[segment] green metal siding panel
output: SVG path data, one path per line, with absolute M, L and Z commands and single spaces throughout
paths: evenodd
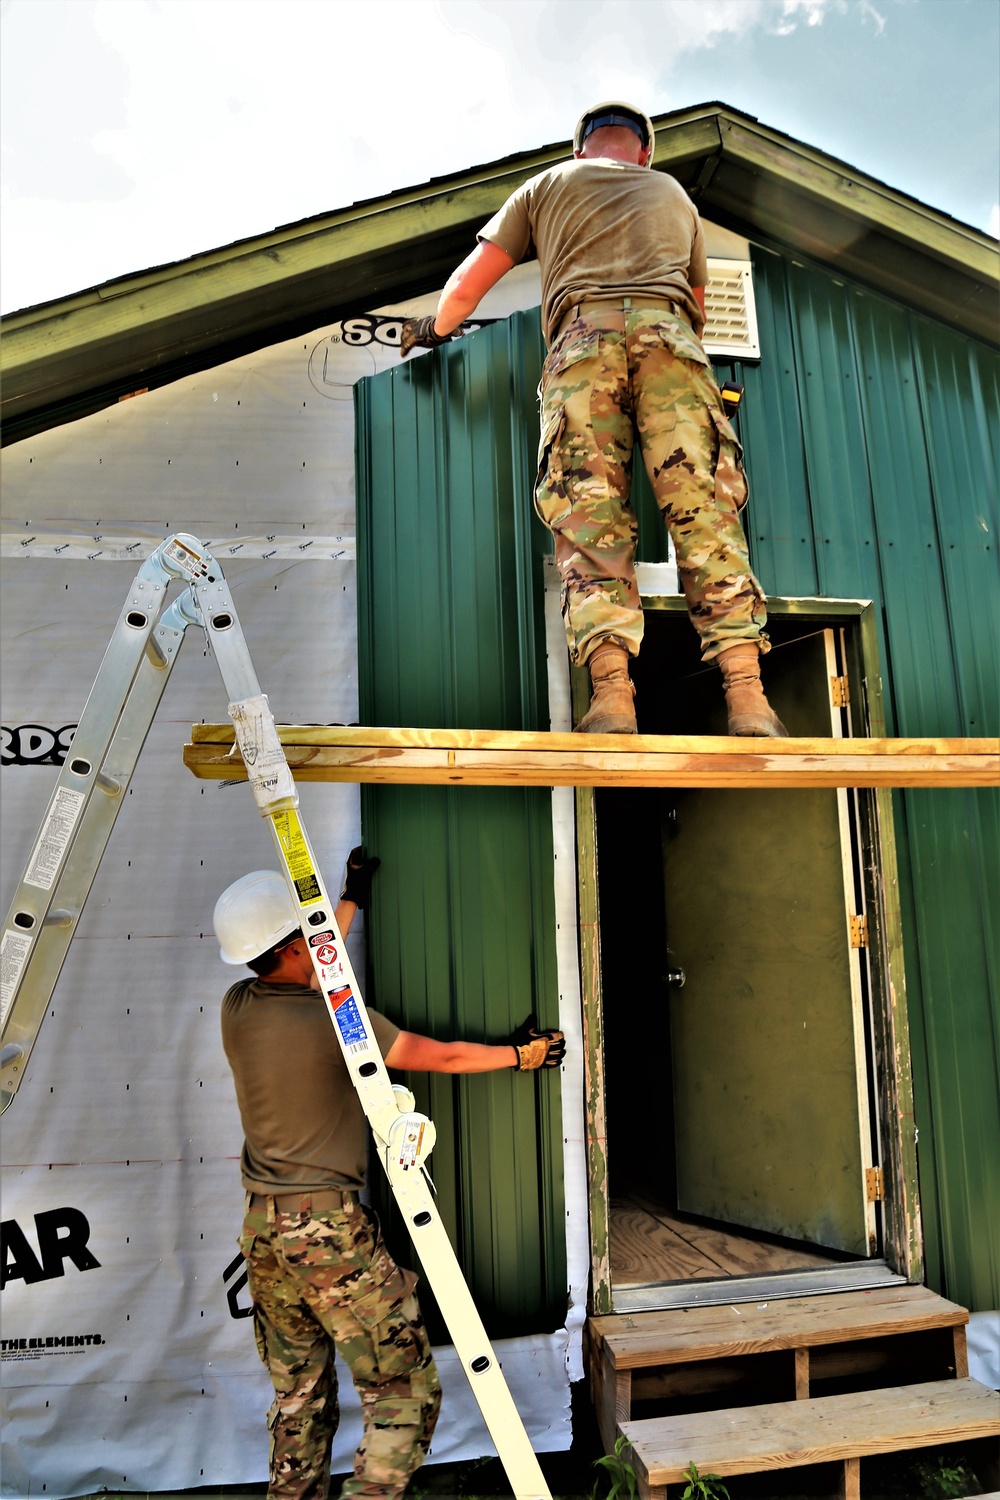
M 758 252 L 753 270 L 763 358 L 716 365 L 718 377 L 745 381 L 747 394 L 740 419 L 752 489 L 748 527 L 754 566 L 769 593 L 873 599 L 876 603 L 888 733 L 982 735 L 998 730 L 996 501 L 998 366 L 992 351 L 881 296 L 771 253 Z M 523 315 L 509 333 L 495 329 L 372 385 L 360 415 L 382 433 L 397 425 L 396 444 L 368 442 L 369 490 L 400 495 L 399 507 L 381 505 L 371 525 L 392 530 L 359 542 L 380 557 L 378 605 L 373 614 L 362 565 L 363 640 L 402 641 L 401 660 L 388 669 L 382 654 L 378 698 L 366 698 L 370 669 L 363 668 L 363 715 L 373 723 L 541 727 L 540 594 L 531 566 L 544 543 L 530 524 L 530 475 L 537 424 L 534 390 L 541 354 L 536 317 Z M 1000 801 L 990 792 L 939 790 L 895 795 L 929 1283 L 974 1308 L 1000 1306 L 1000 1269 L 995 1224 L 1000 1221 L 1000 1042 L 995 899 Z M 634 494 L 642 559 L 663 559 L 663 532 L 639 464 Z M 493 1228 L 485 1206 L 469 1219 L 484 1264 Z M 448 1191 L 454 1195 L 476 1158 L 459 1153 Z M 425 838 L 416 827 L 399 836 L 403 853 Z M 450 855 L 426 882 L 453 880 Z M 510 885 L 483 895 L 483 905 L 508 901 Z M 474 822 L 480 815 L 465 790 L 455 794 Z M 475 841 L 472 824 L 456 836 L 464 849 Z M 402 576 L 416 565 L 420 586 Z M 390 794 L 370 794 L 388 809 Z
M 763 254 L 754 265 L 755 296 L 761 342 L 765 349 L 782 351 L 782 356 L 736 367 L 732 378 L 746 385 L 744 413 L 740 420 L 748 473 L 753 478 L 746 524 L 755 569 L 768 593 L 777 593 L 779 577 L 782 591 L 795 597 L 813 597 L 819 593 L 819 575 L 797 370 L 791 354 L 793 348 L 791 313 L 783 260 Z
M 749 525 L 755 566 L 768 592 L 873 598 L 879 612 L 889 734 L 996 734 L 1000 717 L 996 489 L 998 445 L 997 359 L 990 350 L 884 298 L 768 253 L 756 254 L 755 291 L 762 336 L 762 362 L 743 369 L 748 392 L 741 419 L 752 488 Z M 896 799 L 928 1279 L 934 1285 L 973 1308 L 1000 1306 L 1000 1018 L 998 1014 L 996 903 L 999 799 L 990 791 L 903 792 Z
M 914 341 L 930 478 L 936 507 L 948 625 L 957 667 L 956 681 L 963 728 L 957 733 L 996 734 L 998 724 L 997 683 L 1000 678 L 1000 633 L 997 629 L 997 534 L 998 412 L 996 359 L 967 340 L 943 337 L 933 324 L 914 318 Z
M 537 317 L 520 317 L 362 383 L 358 390 L 358 525 L 361 714 L 370 725 L 536 729 L 547 726 L 540 576 L 541 534 L 532 531 L 530 500 L 535 437 L 522 415 L 531 408 L 542 355 Z M 546 1025 L 558 1018 L 550 797 L 538 789 L 364 787 L 361 814 L 367 843 L 384 859 L 371 907 L 370 1001 L 408 1028 L 440 1037 L 501 1040 L 533 1009 Z M 440 1132 L 431 1165 L 443 1214 L 489 1331 L 495 1335 L 521 1334 L 562 1325 L 566 1307 L 565 1223 L 558 1077 L 502 1073 L 461 1078 L 438 1075 L 409 1081 Z

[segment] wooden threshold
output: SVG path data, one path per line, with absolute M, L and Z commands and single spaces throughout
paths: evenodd
M 905 1285 L 906 1278 L 890 1268 L 883 1259 L 759 1274 L 729 1274 L 717 1280 L 706 1279 L 613 1286 L 612 1297 L 614 1313 L 642 1313 L 659 1310 L 691 1308 L 782 1300 L 802 1296 L 819 1296 Z
M 815 738 L 761 739 L 697 736 L 613 736 L 505 731 L 278 725 L 278 734 L 296 780 L 406 784 L 669 787 L 963 787 L 1000 785 L 1000 738 L 852 739 Z M 231 724 L 194 724 L 190 743 L 184 747 L 184 764 L 200 779 L 239 780 L 247 778 Z

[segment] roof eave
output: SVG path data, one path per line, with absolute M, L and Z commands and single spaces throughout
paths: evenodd
M 131 391 L 159 384 L 373 307 L 404 301 L 440 286 L 474 241 L 476 231 L 519 183 L 570 154 L 565 141 L 300 223 L 10 315 L 2 320 L 4 440 L 8 442 L 109 404 Z M 812 258 L 976 337 L 997 343 L 998 268 L 995 244 L 989 238 L 725 106 L 712 104 L 658 118 L 654 166 L 678 176 L 709 217 L 748 236 Z

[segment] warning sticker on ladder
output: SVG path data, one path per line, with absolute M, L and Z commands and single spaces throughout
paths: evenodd
M 310 904 L 319 901 L 322 897 L 318 879 L 298 816 L 293 809 L 271 815 L 286 866 L 301 904 Z
M 329 992 L 328 998 L 335 1023 L 342 1037 L 345 1048 L 355 1053 L 369 1049 L 369 1036 L 354 996 L 349 987 Z
M 85 800 L 85 794 L 62 786 L 57 790 L 33 851 L 23 882 L 47 891 L 51 889 L 58 873 L 65 852 L 74 833 L 75 826 Z
M 0 1028 L 4 1023 L 31 947 L 31 937 L 8 928 L 4 931 L 0 949 Z

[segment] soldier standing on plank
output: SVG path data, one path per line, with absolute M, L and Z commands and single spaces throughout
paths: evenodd
M 269 1500 L 327 1500 L 332 1444 L 339 1420 L 334 1350 L 344 1357 L 361 1398 L 364 1433 L 342 1495 L 397 1500 L 427 1453 L 440 1408 L 441 1388 L 415 1292 L 417 1276 L 396 1266 L 381 1237 L 376 1216 L 360 1202 L 367 1171 L 367 1124 L 316 980 L 300 917 L 281 874 L 259 870 L 236 881 L 219 897 L 212 920 L 224 962 L 249 966 L 256 976 L 231 986 L 222 1003 L 223 1044 L 232 1070 L 245 1138 L 241 1162 L 247 1204 L 240 1246 L 246 1260 L 257 1348 L 276 1390 L 270 1413 Z M 399 1028 L 372 1009 L 371 1028 L 388 1067 L 453 1074 L 558 1067 L 566 1050 L 562 1032 L 535 1030 L 532 1017 L 503 1045 L 437 1041 Z M 335 921 L 344 937 L 367 900 L 378 859 L 364 859 L 360 848 L 352 851 Z
M 628 660 L 639 652 L 644 625 L 633 563 L 638 523 L 629 502 L 633 443 L 637 436 L 655 498 L 669 529 L 692 622 L 700 637 L 703 661 L 716 661 L 723 674 L 730 734 L 784 736 L 787 732 L 766 701 L 760 679 L 759 655 L 768 650 L 765 595 L 752 572 L 739 512 L 749 495 L 738 440 L 722 408 L 721 397 L 701 341 L 707 266 L 701 223 L 695 207 L 679 184 L 666 173 L 649 171 L 655 135 L 649 117 L 632 105 L 614 100 L 586 111 L 576 127 L 573 158 L 526 181 L 480 231 L 476 248 L 449 278 L 434 316 L 405 322 L 401 352 L 443 344 L 493 285 L 534 246 L 541 269 L 543 327 L 548 349 L 540 387 L 541 433 L 535 507 L 553 536 L 562 583 L 562 606 L 571 658 L 591 672 L 592 702 L 578 729 L 599 733 L 635 733 L 636 723 Z

